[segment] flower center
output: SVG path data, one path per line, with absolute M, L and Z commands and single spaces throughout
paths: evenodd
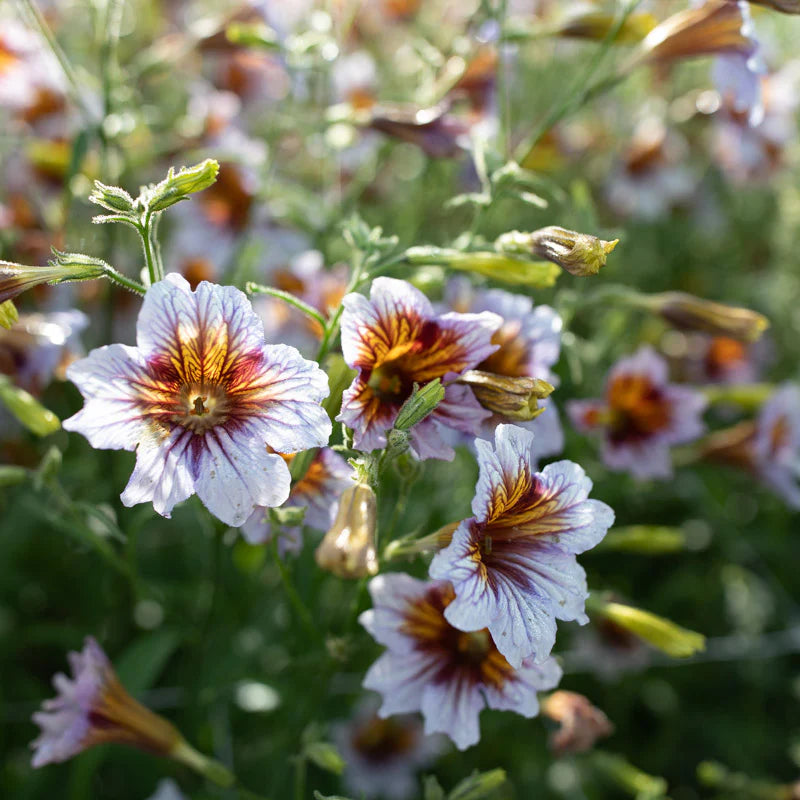
M 662 391 L 651 383 L 645 375 L 622 375 L 615 379 L 608 388 L 609 421 L 612 439 L 617 441 L 646 438 L 668 427 L 670 420 L 670 410 L 668 402 Z
M 180 391 L 180 405 L 183 411 L 178 420 L 180 424 L 196 433 L 202 433 L 211 428 L 226 421 L 229 415 L 229 402 L 225 392 L 220 386 L 201 384 L 190 384 L 182 387 Z
M 380 400 L 385 402 L 402 403 L 411 393 L 410 385 L 407 376 L 399 369 L 396 360 L 386 363 L 372 371 L 368 383 L 373 392 Z

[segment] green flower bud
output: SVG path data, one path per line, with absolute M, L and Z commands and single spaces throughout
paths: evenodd
M 66 253 L 54 250 L 54 259 L 46 266 L 27 266 L 0 260 L 0 303 L 4 303 L 36 285 L 45 284 L 56 284 L 65 282 L 96 279 L 105 276 L 108 266 L 105 262 L 82 254 Z
M 444 399 L 445 389 L 441 384 L 441 380 L 437 377 L 421 388 L 415 384 L 411 395 L 405 402 L 401 408 L 394 424 L 394 429 L 398 431 L 407 431 L 427 417 L 438 405 Z
M 219 163 L 212 159 L 208 159 L 192 167 L 184 167 L 178 173 L 174 173 L 174 168 L 170 168 L 167 177 L 158 184 L 143 191 L 142 199 L 147 206 L 148 210 L 154 212 L 161 211 L 183 200 L 188 199 L 188 195 L 204 190 L 210 186 L 216 181 L 219 170 Z
M 119 187 L 106 185 L 99 181 L 95 181 L 93 191 L 89 196 L 88 200 L 110 211 L 133 214 L 136 212 L 134 199 L 123 189 Z
M 654 555 L 678 552 L 686 548 L 686 537 L 681 528 L 677 527 L 642 525 L 633 525 L 624 527 L 612 528 L 600 544 L 599 548 L 603 549 Z
M 59 418 L 51 411 L 40 404 L 32 395 L 13 384 L 7 376 L 0 375 L 0 400 L 15 417 L 27 428 L 38 436 L 46 436 L 59 429 L 61 425 Z
M 318 741 L 306 745 L 303 752 L 306 757 L 315 764 L 322 769 L 337 775 L 341 775 L 345 767 L 346 763 L 333 744 L 326 742 Z

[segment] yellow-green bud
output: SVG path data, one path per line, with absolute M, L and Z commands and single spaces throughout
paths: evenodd
M 375 543 L 377 521 L 377 503 L 375 493 L 369 485 L 360 483 L 345 490 L 341 495 L 335 521 L 316 550 L 315 557 L 319 566 L 342 578 L 357 578 L 375 574 L 379 571 Z
M 0 400 L 19 421 L 32 432 L 39 436 L 45 436 L 59 429 L 61 425 L 59 418 L 51 411 L 40 404 L 32 395 L 13 384 L 7 376 L 0 375 Z
M 517 257 L 506 253 L 488 251 L 468 252 L 424 246 L 409 248 L 406 252 L 406 258 L 409 263 L 417 265 L 438 265 L 459 271 L 475 273 L 507 284 L 532 288 L 547 288 L 554 285 L 559 273 L 558 269 L 549 263 Z
M 4 328 L 9 329 L 18 321 L 19 315 L 17 310 L 12 300 L 6 300 L 0 304 L 0 326 Z
M 550 395 L 555 387 L 543 380 L 524 376 L 510 377 L 477 370 L 469 370 L 460 376 L 456 382 L 470 387 L 481 406 L 492 412 L 517 421 L 528 421 L 542 413 L 545 409 L 538 406 L 538 400 L 543 399 Z
M 0 260 L 0 303 L 4 303 L 34 286 L 46 283 L 54 284 L 72 281 L 89 280 L 103 277 L 109 267 L 105 262 L 82 254 L 64 253 L 54 250 L 54 259 L 46 266 L 27 266 Z
M 401 431 L 407 431 L 427 417 L 444 398 L 445 389 L 441 384 L 441 380 L 437 378 L 424 385 L 421 389 L 415 384 L 411 395 L 402 406 L 394 423 L 394 429 Z
M 639 553 L 650 555 L 667 554 L 682 551 L 686 546 L 686 537 L 681 528 L 677 527 L 642 525 L 625 526 L 612 528 L 599 545 L 599 549 Z
M 318 741 L 307 744 L 303 749 L 303 754 L 317 766 L 322 769 L 337 775 L 341 775 L 346 765 L 346 763 L 338 751 L 333 744 L 326 742 Z
M 93 191 L 89 196 L 88 200 L 112 212 L 131 213 L 135 213 L 135 201 L 125 190 L 119 187 L 106 185 L 99 181 L 95 181 Z
M 705 648 L 705 635 L 683 628 L 664 618 L 641 609 L 615 602 L 606 602 L 591 595 L 587 604 L 589 610 L 622 627 L 668 655 L 677 658 L 686 658 Z

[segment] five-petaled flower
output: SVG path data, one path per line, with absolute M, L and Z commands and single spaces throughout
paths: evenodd
M 468 314 L 448 313 L 437 315 L 427 298 L 418 290 L 405 281 L 381 277 L 373 282 L 369 299 L 353 292 L 343 299 L 342 346 L 345 362 L 359 372 L 344 394 L 341 412 L 337 418 L 353 429 L 355 447 L 362 450 L 378 449 L 386 446 L 386 431 L 391 428 L 401 407 L 411 394 L 415 383 L 422 387 L 435 378 L 451 379 L 476 366 L 498 348 L 490 340 L 503 321 L 493 313 Z M 411 447 L 419 458 L 453 459 L 454 452 L 443 440 L 437 429 L 439 425 L 475 435 L 490 413 L 481 407 L 468 387 L 451 384 L 446 387 L 445 397 L 429 417 L 411 430 Z
M 605 390 L 605 398 L 601 400 L 575 401 L 568 404 L 568 412 L 575 426 L 584 432 L 599 430 L 604 433 L 603 460 L 612 470 L 629 470 L 638 478 L 669 478 L 672 473 L 669 446 L 694 441 L 703 431 L 702 414 L 707 402 L 704 395 L 693 389 L 668 383 L 667 363 L 651 349 L 645 346 L 632 356 L 620 360 L 610 371 Z
M 137 464 L 121 499 L 126 506 L 152 501 L 156 512 L 169 517 L 172 507 L 196 493 L 211 513 L 230 525 L 241 526 L 256 507 L 281 505 L 289 495 L 290 473 L 280 453 L 290 453 L 326 444 L 332 427 L 320 403 L 328 394 L 327 377 L 315 363 L 302 358 L 295 349 L 284 345 L 265 345 L 262 324 L 242 291 L 203 282 L 193 292 L 184 277 L 173 274 L 149 288 L 137 322 L 137 348 L 118 344 L 102 347 L 69 367 L 66 375 L 78 386 L 86 401 L 85 408 L 63 423 L 66 429 L 82 433 L 96 448 L 136 450 Z
M 425 720 L 425 734 L 445 732 L 461 750 L 477 743 L 480 737 L 478 716 L 485 707 L 514 711 L 528 718 L 536 716 L 539 710 L 537 692 L 555 687 L 561 678 L 561 669 L 552 658 L 538 664 L 526 658 L 516 670 L 499 651 L 488 629 L 466 632 L 452 626 L 445 615 L 455 596 L 452 585 L 446 581 L 424 582 L 401 573 L 389 573 L 374 577 L 369 586 L 374 608 L 361 614 L 360 621 L 377 642 L 387 647 L 387 651 L 372 665 L 364 679 L 364 686 L 380 693 L 383 698 L 380 715 L 421 711 Z
M 461 522 L 447 547 L 435 555 L 430 567 L 430 577 L 452 581 L 456 597 L 444 612 L 448 621 L 459 630 L 474 631 L 487 627 L 500 653 L 516 668 L 529 657 L 540 662 L 551 654 L 556 632 L 556 619 L 588 622 L 584 606 L 588 594 L 585 574 L 574 556 L 596 545 L 605 535 L 614 518 L 613 510 L 600 501 L 587 499 L 593 485 L 580 466 L 567 460 L 549 464 L 540 472 L 535 472 L 533 434 L 514 425 L 499 425 L 493 443 L 476 441 L 480 473 L 472 505 L 473 517 Z
M 129 695 L 119 681 L 108 659 L 102 649 L 92 637 L 87 637 L 82 652 L 71 652 L 68 656 L 73 675 L 72 680 L 61 672 L 52 679 L 59 696 L 44 702 L 43 709 L 33 715 L 33 720 L 41 729 L 41 734 L 31 745 L 35 751 L 32 761 L 33 767 L 65 761 L 93 745 L 110 742 L 125 744 L 164 756 L 173 755 L 183 742 L 181 735 L 170 723 L 143 706 Z

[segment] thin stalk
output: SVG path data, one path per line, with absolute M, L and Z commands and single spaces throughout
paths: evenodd
M 105 275 L 109 280 L 118 284 L 138 294 L 143 295 L 147 292 L 146 287 L 137 281 L 134 280 L 123 275 L 109 265 L 107 265 L 105 271 Z
M 285 565 L 281 559 L 278 550 L 278 543 L 279 537 L 276 533 L 272 540 L 274 557 L 281 579 L 284 589 L 291 604 L 306 631 L 311 638 L 315 640 L 319 638 L 319 633 L 315 625 L 311 614 L 296 589 Z
M 295 800 L 306 800 L 305 788 L 306 784 L 306 759 L 302 756 L 296 756 L 295 767 L 294 794 Z
M 341 303 L 334 314 L 327 323 L 324 328 L 323 338 L 315 360 L 320 363 L 329 351 L 339 329 L 340 321 L 344 306 Z M 346 294 L 354 291 L 361 281 L 364 264 L 363 254 L 359 251 L 354 254 L 353 272 L 345 292 Z
M 325 330 L 327 325 L 327 321 L 324 316 L 311 306 L 290 293 L 276 288 L 258 284 L 253 282 L 246 282 L 245 289 L 248 294 L 255 294 L 272 296 L 282 300 L 288 304 L 296 308 L 317 322 Z
M 148 211 L 145 217 L 144 223 L 136 227 L 138 231 L 142 242 L 146 264 L 148 269 L 151 285 L 162 279 L 163 275 L 158 268 L 153 255 L 150 232 L 151 218 L 151 212 Z

